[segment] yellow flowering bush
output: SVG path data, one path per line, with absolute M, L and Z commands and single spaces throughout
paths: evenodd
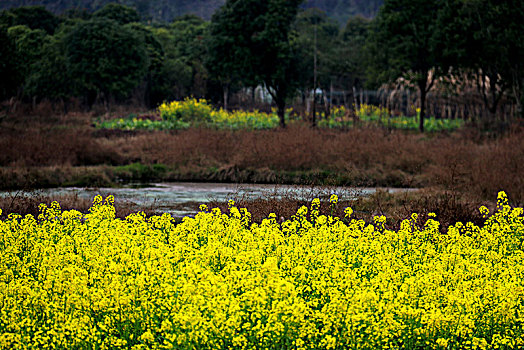
M 201 206 L 201 212 L 177 225 L 169 214 L 148 217 L 139 212 L 122 219 L 115 218 L 114 199 L 97 197 L 87 215 L 74 210 L 62 211 L 56 201 L 49 207 L 42 205 L 39 217 L 11 215 L 0 223 L 0 348 L 5 349 L 298 349 L 520 349 L 524 347 L 524 223 L 522 208 L 509 207 L 505 193 L 499 193 L 497 212 L 481 209 L 486 218 L 484 226 L 458 223 L 442 234 L 435 218 L 431 217 L 423 227 L 418 227 L 416 214 L 404 221 L 397 232 L 384 228 L 385 217 L 378 217 L 370 224 L 352 218 L 352 210 L 348 208 L 343 218 L 319 215 L 319 200 L 312 201 L 311 208 L 303 207 L 290 219 L 278 223 L 274 213 L 259 224 L 251 223 L 250 214 L 231 201 L 227 213 Z M 330 203 L 337 206 L 338 197 L 332 196 Z
M 158 107 L 161 118 L 165 121 L 179 121 L 195 123 L 202 123 L 210 120 L 210 116 L 213 109 L 207 102 L 206 100 L 202 99 L 198 100 L 193 98 L 187 98 L 183 101 L 173 101 L 168 103 L 164 102 Z

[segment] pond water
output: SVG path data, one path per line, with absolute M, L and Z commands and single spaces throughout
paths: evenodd
M 176 217 L 180 217 L 195 214 L 199 204 L 213 202 L 223 202 L 231 199 L 235 200 L 244 199 L 250 200 L 269 197 L 274 198 L 281 198 L 285 196 L 291 196 L 298 199 L 309 201 L 317 197 L 321 198 L 328 197 L 332 194 L 337 194 L 340 200 L 349 200 L 372 194 L 379 190 L 384 190 L 392 193 L 399 192 L 412 191 L 417 189 L 395 188 L 362 188 L 340 187 L 320 187 L 284 185 L 240 184 L 208 183 L 193 183 L 186 182 L 180 183 L 137 184 L 129 185 L 119 188 L 78 188 L 72 187 L 37 190 L 39 194 L 50 196 L 76 195 L 80 198 L 90 199 L 99 194 L 103 196 L 114 195 L 116 201 L 125 201 L 142 208 L 152 208 L 159 212 L 167 212 Z M 14 192 L 4 192 L 3 195 L 13 195 Z

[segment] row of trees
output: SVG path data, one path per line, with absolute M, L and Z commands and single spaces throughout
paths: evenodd
M 206 55 L 203 40 L 207 25 L 202 19 L 191 16 L 182 17 L 163 27 L 152 27 L 139 23 L 138 13 L 133 9 L 121 5 L 111 4 L 92 14 L 79 11 L 70 11 L 59 17 L 53 15 L 42 7 L 17 8 L 1 14 L 0 21 L 1 61 L 0 98 L 5 99 L 14 96 L 20 99 L 34 99 L 67 100 L 72 97 L 78 97 L 88 106 L 96 103 L 121 102 L 133 98 L 152 106 L 166 99 L 175 99 L 190 95 L 204 95 L 206 74 L 202 59 Z
M 455 88 L 461 84 L 473 84 L 482 96 L 487 109 L 494 115 L 503 96 L 511 98 L 520 106 L 523 100 L 524 72 L 524 2 L 517 0 L 386 0 L 375 20 L 353 16 L 344 27 L 323 12 L 315 9 L 300 10 L 301 0 L 227 0 L 208 22 L 194 16 L 185 16 L 161 25 L 142 24 L 137 10 L 112 3 L 93 13 L 71 10 L 57 17 L 42 7 L 22 7 L 2 12 L 0 19 L 0 98 L 67 100 L 72 97 L 80 98 L 86 105 L 133 99 L 152 106 L 169 99 L 180 99 L 186 96 L 206 97 L 227 106 L 228 96 L 239 89 L 265 86 L 278 108 L 282 126 L 285 126 L 284 112 L 287 101 L 298 96 L 305 98 L 315 90 L 350 90 L 364 86 L 376 87 L 384 83 L 401 79 L 419 91 L 421 112 L 420 127 L 422 131 L 426 95 L 437 82 Z
M 311 87 L 309 81 L 313 79 L 313 56 L 317 56 L 317 73 L 319 84 L 324 86 L 335 77 L 340 86 L 362 84 L 365 78 L 361 53 L 370 21 L 358 16 L 350 20 L 345 29 L 341 29 L 338 23 L 319 10 L 311 9 L 297 13 L 299 1 L 278 3 L 251 1 L 239 1 L 232 13 L 243 20 L 231 18 L 232 3 L 228 3 L 218 11 L 211 23 L 190 15 L 177 18 L 169 24 L 155 26 L 139 23 L 139 15 L 134 9 L 112 3 L 92 14 L 82 11 L 69 11 L 58 17 L 41 7 L 22 7 L 3 12 L 0 18 L 0 40 L 5 43 L 2 47 L 1 66 L 0 98 L 65 100 L 71 97 L 79 97 L 87 106 L 99 102 L 124 101 L 132 97 L 152 107 L 164 100 L 179 99 L 189 95 L 225 101 L 227 107 L 227 96 L 242 88 L 260 85 L 272 86 L 269 74 L 261 81 L 248 66 L 272 68 L 278 66 L 283 74 L 275 100 L 281 107 L 287 98 L 298 91 L 305 95 Z M 232 53 L 239 48 L 223 46 L 225 42 L 247 45 L 248 32 L 262 30 L 254 49 L 236 56 Z M 283 14 L 283 18 L 267 14 L 270 5 L 274 14 Z M 232 61 L 241 56 L 244 62 Z M 287 56 L 285 63 L 280 56 Z

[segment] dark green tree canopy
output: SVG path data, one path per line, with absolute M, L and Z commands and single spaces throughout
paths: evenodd
M 46 10 L 44 6 L 28 6 L 26 7 L 19 7 L 11 9 L 2 13 L 0 22 L 2 22 L 9 27 L 20 25 L 24 25 L 31 29 L 39 29 L 43 30 L 49 34 L 53 34 L 60 23 L 60 19 L 52 13 Z
M 71 19 L 78 19 L 87 20 L 91 18 L 92 17 L 92 13 L 88 11 L 84 8 L 80 9 L 81 8 L 68 8 L 68 9 L 62 12 L 60 16 Z
M 140 36 L 141 40 L 145 45 L 147 52 L 149 60 L 149 70 L 156 70 L 160 68 L 165 53 L 162 45 L 153 32 L 150 28 L 143 25 L 139 23 L 134 22 L 125 25 L 124 27 L 133 31 Z
M 386 81 L 397 78 L 403 74 L 419 75 L 435 67 L 440 67 L 441 53 L 436 50 L 440 28 L 437 27 L 440 0 L 386 0 L 376 19 L 372 40 L 375 46 L 375 53 L 386 57 L 387 65 L 379 68 L 383 71 L 382 80 Z
M 369 39 L 370 28 L 372 21 L 361 16 L 356 16 L 349 19 L 341 33 L 341 44 L 337 51 L 338 51 L 337 57 L 339 57 L 337 71 L 341 72 L 343 78 L 351 87 L 360 88 L 367 84 L 368 78 L 366 74 L 366 70 L 369 62 L 369 58 L 365 49 L 366 44 Z
M 149 62 L 143 37 L 130 28 L 122 26 L 115 21 L 106 19 L 95 19 L 85 22 L 81 22 L 68 33 L 65 38 L 65 50 L 67 63 L 70 68 L 70 73 L 74 80 L 77 94 L 85 97 L 92 103 L 98 96 L 107 99 L 111 97 L 124 98 L 140 83 L 148 70 Z
M 338 21 L 339 23 L 344 24 L 349 18 L 360 15 L 370 19 L 375 16 L 379 10 L 380 6 L 383 4 L 384 0 L 309 0 L 305 2 L 305 8 L 317 8 L 323 10 L 331 17 Z
M 53 36 L 43 44 L 41 58 L 33 64 L 31 72 L 27 78 L 25 86 L 25 91 L 27 95 L 40 99 L 46 98 L 55 101 L 60 99 L 67 100 L 71 95 L 71 79 L 65 59 L 64 52 L 64 44 L 61 36 Z
M 178 30 L 182 30 L 187 26 L 197 27 L 203 25 L 206 21 L 200 17 L 196 15 L 192 14 L 187 14 L 185 15 L 179 16 L 174 18 L 171 23 L 171 27 L 174 29 Z
M 0 99 L 5 99 L 15 94 L 17 85 L 16 78 L 16 63 L 17 57 L 15 53 L 15 45 L 8 35 L 6 26 L 0 26 Z
M 142 24 L 136 22 L 125 25 L 125 27 L 130 29 L 140 36 L 145 45 L 146 50 L 149 63 L 145 78 L 145 82 L 144 101 L 148 106 L 153 107 L 160 103 L 166 97 L 162 95 L 162 91 L 167 88 L 163 83 L 162 71 L 166 60 L 164 48 L 152 29 Z
M 458 46 L 456 42 L 446 42 L 444 46 L 448 51 L 452 48 L 449 58 L 454 65 L 473 74 L 472 80 L 477 81 L 479 90 L 483 97 L 485 105 L 493 116 L 503 95 L 511 89 L 517 102 L 522 99 L 522 86 L 524 74 L 524 2 L 517 0 L 498 1 L 494 0 L 447 0 L 448 8 L 460 14 L 461 21 L 455 20 L 454 25 L 448 32 L 463 37 Z M 453 14 L 449 10 L 443 20 L 449 22 L 453 21 Z
M 369 29 L 371 22 L 371 20 L 359 15 L 358 16 L 352 17 L 348 20 L 342 32 L 342 38 L 345 42 L 352 41 L 357 41 L 361 42 L 365 41 L 369 33 Z
M 45 31 L 41 29 L 37 29 L 33 30 L 24 25 L 19 25 L 8 28 L 8 35 L 14 45 L 12 53 L 16 59 L 14 63 L 15 69 L 14 75 L 10 78 L 16 82 L 17 88 L 17 95 L 20 97 L 25 95 L 24 90 L 25 86 L 27 86 L 27 80 L 31 73 L 35 64 L 42 58 L 43 52 L 43 47 L 51 36 L 47 35 Z
M 201 18 L 194 15 L 187 15 L 175 18 L 169 27 L 170 32 L 174 41 L 176 51 L 174 54 L 179 57 L 185 57 L 188 61 L 201 60 L 205 54 L 205 37 L 207 34 L 208 22 L 206 22 Z

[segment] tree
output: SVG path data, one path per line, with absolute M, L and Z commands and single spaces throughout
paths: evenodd
M 378 13 L 379 9 L 383 2 L 383 0 L 306 0 L 304 6 L 307 8 L 317 8 L 326 12 L 330 17 L 336 19 L 340 24 L 344 24 L 349 18 L 356 16 L 364 16 L 368 18 L 374 17 Z
M 175 19 L 170 25 L 160 27 L 150 28 L 159 42 L 160 42 L 164 52 L 160 69 L 154 76 L 154 90 L 157 102 L 164 100 L 181 99 L 189 95 L 197 97 L 204 97 L 207 90 L 207 71 L 203 64 L 206 56 L 205 39 L 208 22 L 194 15 L 186 15 Z
M 145 86 L 143 90 L 143 98 L 146 105 L 150 107 L 156 106 L 160 101 L 161 103 L 163 98 L 159 97 L 161 85 L 160 83 L 162 78 L 162 69 L 165 58 L 165 53 L 162 45 L 154 33 L 151 28 L 145 26 L 139 23 L 130 23 L 124 27 L 131 29 L 141 37 L 141 41 L 145 44 L 149 64 L 145 78 Z
M 14 45 L 13 49 L 14 56 L 16 57 L 15 70 L 11 78 L 16 82 L 18 98 L 26 95 L 25 88 L 27 85 L 27 80 L 31 73 L 34 65 L 41 59 L 43 52 L 43 47 L 46 41 L 50 38 L 44 30 L 38 29 L 33 30 L 24 25 L 16 25 L 8 29 L 8 36 Z
M 8 35 L 7 30 L 4 26 L 0 26 L 0 100 L 3 100 L 14 95 L 16 92 L 17 86 L 16 77 L 16 68 L 15 63 L 17 60 L 15 49 L 15 45 Z
M 339 27 L 337 22 L 327 16 L 326 13 L 317 9 L 309 9 L 299 13 L 293 26 L 296 36 L 293 43 L 297 46 L 297 51 L 300 57 L 299 63 L 300 77 L 302 87 L 309 91 L 315 91 L 320 87 L 325 91 L 329 90 L 333 85 L 333 79 L 340 74 L 338 63 L 337 49 L 340 45 L 339 38 Z M 316 99 L 314 96 L 313 101 L 312 125 L 316 126 Z M 329 104 L 326 104 L 326 115 L 330 113 Z
M 37 99 L 41 99 L 46 98 L 54 101 L 61 100 L 64 102 L 64 106 L 67 110 L 67 101 L 72 95 L 70 84 L 72 77 L 70 76 L 64 52 L 64 39 L 65 35 L 70 28 L 68 27 L 62 27 L 62 29 L 57 31 L 54 35 L 49 37 L 42 45 L 40 59 L 35 62 L 32 66 L 25 85 L 25 91 L 27 95 Z
M 121 24 L 126 24 L 135 22 L 139 22 L 140 18 L 138 12 L 134 9 L 130 7 L 114 3 L 109 3 L 99 10 L 94 13 L 93 16 L 95 18 L 104 18 L 113 20 Z
M 228 110 L 228 98 L 231 87 L 246 81 L 254 75 L 252 72 L 247 73 L 252 67 L 243 60 L 249 53 L 248 43 L 250 39 L 247 34 L 242 31 L 243 23 L 234 22 L 237 9 L 232 9 L 232 2 L 228 3 L 215 12 L 209 27 L 209 33 L 206 44 L 208 51 L 205 62 L 206 68 L 210 73 L 212 80 L 218 81 L 223 90 L 223 108 Z M 257 85 L 253 82 L 247 82 L 247 85 Z M 242 19 L 240 12 L 237 19 Z M 242 4 L 239 1 L 237 7 Z
M 91 19 L 92 15 L 92 13 L 88 11 L 84 8 L 83 9 L 77 8 L 68 8 L 61 13 L 61 17 L 63 18 L 72 19 L 76 19 L 87 20 Z
M 413 82 L 420 92 L 420 111 L 419 130 L 423 133 L 426 108 L 426 95 L 433 85 L 438 74 L 446 71 L 442 54 L 438 46 L 440 36 L 438 23 L 438 16 L 441 6 L 441 0 L 386 0 L 376 19 L 369 46 L 375 62 L 375 70 L 370 73 L 383 81 L 389 81 L 405 76 L 409 81 Z
M 291 26 L 296 17 L 301 0 L 269 0 L 265 1 L 251 0 L 229 0 L 214 14 L 210 27 L 210 32 L 208 68 L 218 76 L 226 84 L 238 79 L 246 86 L 265 85 L 277 106 L 281 126 L 285 128 L 285 113 L 286 99 L 294 95 L 298 84 L 297 56 L 292 45 L 291 35 Z
M 93 104 L 97 98 L 108 102 L 112 97 L 120 99 L 127 97 L 131 91 L 143 80 L 149 65 L 145 44 L 142 37 L 131 29 L 121 25 L 112 20 L 104 19 L 95 19 L 79 23 L 66 35 L 64 44 L 67 64 L 72 77 L 76 94 L 84 97 L 89 104 Z
M 46 10 L 44 6 L 24 6 L 11 9 L 2 15 L 2 21 L 9 27 L 20 25 L 24 25 L 33 30 L 40 29 L 44 31 L 48 34 L 53 34 L 60 23 L 60 19 L 50 12 Z
M 366 82 L 366 71 L 368 58 L 366 55 L 365 46 L 368 39 L 372 21 L 361 16 L 356 16 L 349 19 L 341 33 L 341 44 L 338 48 L 336 55 L 339 59 L 337 61 L 339 65 L 337 71 L 341 72 L 342 77 L 350 87 L 361 88 Z
M 207 35 L 208 23 L 201 18 L 194 15 L 185 15 L 174 19 L 169 28 L 171 34 L 174 41 L 174 55 L 190 74 L 190 84 L 185 89 L 189 94 L 198 97 L 203 97 L 206 93 L 206 82 L 208 74 L 204 64 L 207 53 L 205 43 L 205 39 Z
M 524 3 L 519 0 L 498 1 L 494 0 L 448 0 L 446 16 L 442 20 L 455 24 L 452 28 L 463 40 L 448 43 L 448 46 L 459 45 L 460 55 L 455 56 L 454 65 L 469 73 L 470 80 L 475 82 L 490 116 L 489 124 L 494 121 L 499 103 L 504 95 L 511 91 L 519 105 L 522 98 L 522 86 L 524 74 L 524 32 L 523 28 L 524 18 Z M 455 19 L 457 12 L 461 21 Z

